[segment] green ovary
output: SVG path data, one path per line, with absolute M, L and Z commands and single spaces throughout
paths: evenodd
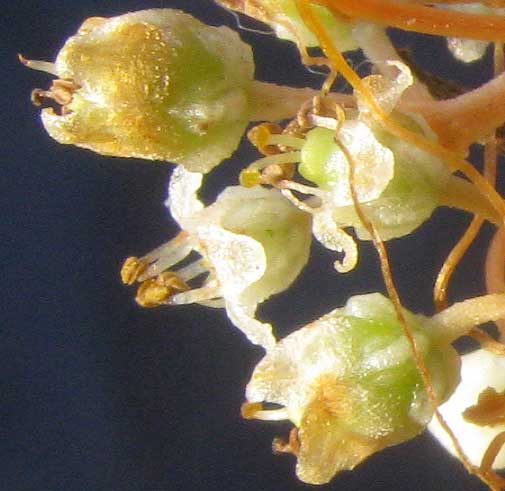
M 306 179 L 316 184 L 323 189 L 328 189 L 332 183 L 342 178 L 329 164 L 333 153 L 341 151 L 335 142 L 335 132 L 322 128 L 316 128 L 307 133 L 305 143 L 301 151 L 301 161 L 297 171 Z

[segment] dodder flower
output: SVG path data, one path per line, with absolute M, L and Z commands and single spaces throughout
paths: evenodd
M 245 417 L 269 420 L 290 419 L 298 430 L 291 434 L 289 449 L 297 456 L 297 475 L 303 481 L 316 484 L 328 482 L 336 473 L 346 469 L 351 469 L 378 450 L 407 440 L 419 433 L 431 419 L 433 410 L 407 340 L 404 335 L 391 302 L 379 293 L 352 297 L 343 308 L 337 309 L 283 339 L 257 365 L 246 390 L 247 402 L 242 409 Z M 433 387 L 439 399 L 443 400 L 449 396 L 458 381 L 459 358 L 449 343 L 431 336 L 429 330 L 423 329 L 426 318 L 405 312 L 407 318 L 432 379 Z M 264 402 L 282 405 L 281 409 L 269 409 L 261 407 Z
M 49 108 L 42 111 L 42 121 L 48 133 L 60 143 L 73 144 L 107 155 L 170 161 L 184 165 L 191 171 L 206 172 L 229 156 L 237 146 L 250 117 L 248 94 L 253 78 L 254 64 L 250 48 L 230 28 L 208 26 L 180 11 L 168 9 L 151 9 L 127 14 L 112 18 L 91 18 L 85 21 L 77 33 L 68 39 L 53 64 L 23 60 L 31 67 L 50 72 L 58 77 L 50 91 L 35 90 L 33 98 L 36 103 L 47 97 L 54 99 L 63 106 L 60 114 Z
M 140 259 L 129 258 L 123 267 L 122 276 L 124 282 L 130 284 L 137 280 L 142 282 L 137 299 L 140 304 L 147 306 L 193 303 L 225 307 L 230 320 L 245 333 L 252 342 L 269 349 L 275 344 L 270 325 L 255 320 L 256 306 L 268 297 L 285 289 L 292 283 L 308 260 L 311 236 L 310 216 L 293 207 L 276 189 L 229 187 L 221 193 L 214 204 L 204 208 L 195 194 L 201 185 L 202 175 L 189 172 L 178 166 L 174 172 L 170 183 L 168 205 L 173 216 L 183 230 L 176 238 Z M 201 258 L 175 271 L 168 271 L 192 252 L 196 251 Z M 191 284 L 205 274 L 205 278 L 198 287 L 190 288 Z

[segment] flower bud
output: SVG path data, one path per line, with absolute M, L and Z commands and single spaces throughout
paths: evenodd
M 433 407 L 427 395 L 421 375 L 412 355 L 411 347 L 398 320 L 392 303 L 379 293 L 352 297 L 343 308 L 337 309 L 283 339 L 258 364 L 247 387 L 246 394 L 248 403 L 244 407 L 243 414 L 250 418 L 276 420 L 289 419 L 297 426 L 296 438 L 298 443 L 289 445 L 297 456 L 297 475 L 304 482 L 316 484 L 327 483 L 337 472 L 353 468 L 370 455 L 388 446 L 408 440 L 423 430 L 432 417 Z M 449 343 L 439 343 L 424 326 L 425 317 L 405 312 L 419 351 L 431 376 L 434 392 L 441 401 L 450 395 L 458 381 L 459 357 Z M 264 402 L 280 405 L 280 409 L 266 410 L 260 406 Z
M 151 9 L 127 14 L 112 18 L 92 18 L 84 22 L 77 34 L 69 38 L 59 53 L 53 65 L 42 62 L 26 61 L 27 66 L 51 72 L 59 77 L 50 91 L 34 90 L 35 103 L 48 96 L 63 105 L 60 115 L 50 108 L 42 110 L 42 121 L 48 133 L 60 143 L 77 145 L 107 155 L 169 161 L 181 164 L 193 171 L 206 172 L 226 158 L 235 150 L 249 121 L 250 110 L 248 94 L 253 78 L 254 64 L 250 47 L 242 42 L 237 34 L 226 27 L 211 27 L 180 11 L 168 9 Z

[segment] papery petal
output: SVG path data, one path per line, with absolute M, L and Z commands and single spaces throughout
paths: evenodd
M 342 376 L 351 369 L 351 361 L 346 353 L 347 347 L 342 335 L 346 327 L 346 321 L 341 317 L 332 317 L 330 313 L 324 320 L 320 320 L 296 331 L 279 342 L 258 364 L 246 389 L 246 396 L 249 402 L 269 401 L 285 406 L 289 412 L 292 421 L 299 426 L 304 408 L 314 394 L 310 384 L 322 373 L 331 373 L 337 376 Z
M 334 410 L 334 400 L 329 407 L 323 397 L 315 397 L 314 401 L 306 409 L 298 434 L 301 444 L 297 462 L 296 473 L 300 480 L 313 484 L 323 484 L 329 482 L 335 474 L 344 470 L 350 470 L 372 454 L 382 448 L 380 440 L 373 439 L 357 433 L 350 428 L 346 428 L 341 425 L 340 411 L 353 411 L 352 402 L 346 400 L 346 394 L 342 394 L 342 407 Z M 350 407 L 345 407 L 347 403 Z
M 226 308 L 227 314 L 232 323 L 242 331 L 252 343 L 262 346 L 267 352 L 271 351 L 274 347 L 276 343 L 275 338 L 272 333 L 272 326 L 268 323 L 263 323 L 255 319 L 255 314 L 256 306 L 248 305 L 232 302 L 226 302 Z
M 447 45 L 449 50 L 456 59 L 465 63 L 471 63 L 481 59 L 485 54 L 490 43 L 485 41 L 473 40 L 457 38 L 447 38 Z
M 256 281 L 264 274 L 266 267 L 266 258 L 262 245 L 250 237 L 229 232 L 219 227 L 213 226 L 198 226 L 195 231 L 194 236 L 199 242 L 202 255 L 211 263 L 219 282 L 223 297 L 231 301 L 238 299 L 243 290 Z
M 203 209 L 203 203 L 197 198 L 197 192 L 200 188 L 202 183 L 203 174 L 188 171 L 182 166 L 177 166 L 174 170 L 171 177 L 169 185 L 169 195 L 165 204 L 169 209 L 173 218 L 178 222 L 181 228 L 186 228 L 182 225 L 188 219 Z
M 345 254 L 342 259 L 335 261 L 334 265 L 336 270 L 342 273 L 348 272 L 355 268 L 358 260 L 358 256 L 357 245 L 354 239 L 341 228 L 338 227 L 333 218 L 331 208 L 324 208 L 319 212 L 315 213 L 313 219 L 313 233 L 315 237 L 321 244 L 327 248 Z
M 394 165 L 395 161 L 393 152 L 378 141 L 369 126 L 360 121 L 348 120 L 342 126 L 337 137 L 338 141 L 342 143 L 352 156 L 354 168 L 354 184 L 359 202 L 370 201 L 379 197 L 394 175 Z M 350 164 L 343 152 L 336 152 L 331 155 L 328 167 L 335 168 L 340 178 L 332 184 L 333 203 L 337 206 L 342 206 L 353 204 L 350 187 L 349 168 Z
M 363 82 L 368 88 L 374 97 L 377 103 L 381 106 L 383 110 L 389 113 L 395 108 L 404 91 L 414 83 L 414 80 L 411 71 L 407 65 L 398 61 L 386 61 L 385 64 L 398 68 L 398 76 L 393 80 L 381 75 L 371 75 L 363 79 Z M 358 107 L 360 114 L 359 118 L 363 120 L 368 120 L 373 118 L 373 112 L 368 106 L 366 102 L 357 91 L 356 96 Z

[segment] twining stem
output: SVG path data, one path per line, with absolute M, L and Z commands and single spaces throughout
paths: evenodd
M 358 20 L 373 22 L 410 31 L 447 37 L 457 37 L 489 41 L 505 41 L 505 17 L 487 14 L 473 14 L 450 10 L 442 10 L 416 4 L 410 4 L 400 0 L 311 0 L 311 3 L 323 5 L 336 15 Z
M 505 292 L 505 233 L 504 229 L 499 229 L 496 233 L 489 247 L 486 259 L 485 270 L 486 290 L 490 293 L 496 293 Z M 505 342 L 505 320 L 501 320 L 496 323 L 500 332 L 500 339 Z
M 454 304 L 441 312 L 433 316 L 428 322 L 430 326 L 430 331 L 434 336 L 447 342 L 451 342 L 462 336 L 466 335 L 475 327 L 487 322 L 505 319 L 505 293 L 498 294 L 490 294 L 465 300 Z
M 309 100 L 322 94 L 319 89 L 289 87 L 266 82 L 254 81 L 250 93 L 251 121 L 277 121 L 285 119 L 290 119 L 296 116 L 301 106 Z M 355 106 L 355 102 L 353 96 L 349 94 L 340 94 L 335 93 L 328 95 L 338 104 L 351 107 Z

